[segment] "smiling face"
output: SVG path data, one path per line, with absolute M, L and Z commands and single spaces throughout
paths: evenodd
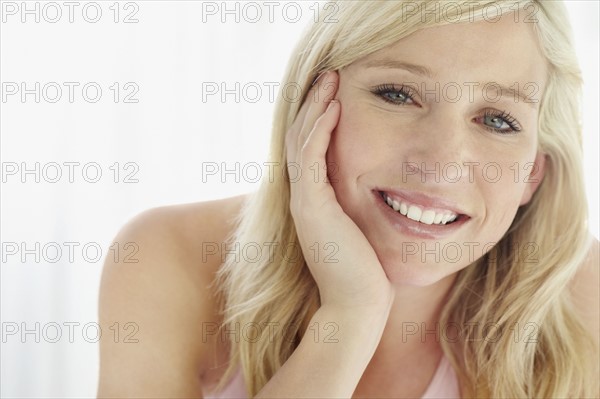
M 513 21 L 513 15 L 507 14 L 500 21 L 445 25 L 421 30 L 340 70 L 337 97 L 342 105 L 342 112 L 327 153 L 327 161 L 338 166 L 331 177 L 336 196 L 343 209 L 361 229 L 375 250 L 391 282 L 395 284 L 429 285 L 467 266 L 489 250 L 507 231 L 520 205 L 527 203 L 543 177 L 544 157 L 537 150 L 539 102 L 545 87 L 547 68 L 531 24 Z

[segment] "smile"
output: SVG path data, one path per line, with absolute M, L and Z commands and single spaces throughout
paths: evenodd
M 442 198 L 433 198 L 420 193 L 400 191 L 391 189 L 380 188 L 373 191 L 376 208 L 380 209 L 379 213 L 391 228 L 398 233 L 415 237 L 427 239 L 439 239 L 455 233 L 470 221 L 471 217 L 453 203 Z
M 404 200 L 397 198 L 393 198 L 389 193 L 382 192 L 382 197 L 387 204 L 395 211 L 412 220 L 428 225 L 434 224 L 439 225 L 444 225 L 452 222 L 456 220 L 459 215 L 450 210 L 424 208 L 415 204 L 412 204 Z

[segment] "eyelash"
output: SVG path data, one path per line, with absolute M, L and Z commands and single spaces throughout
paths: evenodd
M 499 118 L 503 120 L 510 127 L 510 131 L 505 130 L 497 129 L 487 126 L 485 128 L 493 132 L 498 132 L 504 134 L 515 134 L 521 131 L 522 129 L 518 121 L 512 116 L 508 113 L 504 111 L 501 112 L 487 109 L 484 113 L 484 117 L 490 117 Z
M 385 95 L 391 92 L 401 94 L 414 102 L 414 95 L 416 94 L 416 90 L 411 87 L 401 85 L 397 87 L 393 84 L 386 83 L 375 87 L 371 92 L 383 100 L 397 106 L 403 106 L 410 105 L 410 103 L 393 101 Z M 483 115 L 483 118 L 501 118 L 510 128 L 510 130 L 503 130 L 484 125 L 484 128 L 495 133 L 504 134 L 504 135 L 515 134 L 521 131 L 522 129 L 518 121 L 508 113 L 504 111 L 497 111 L 489 109 L 486 109 Z
M 390 92 L 394 92 L 402 94 L 407 97 L 414 101 L 413 97 L 416 92 L 413 88 L 407 86 L 401 85 L 397 89 L 393 84 L 389 84 L 385 83 L 374 88 L 373 93 L 377 95 L 385 101 L 395 105 L 408 105 L 405 103 L 399 103 L 392 100 L 383 95 Z

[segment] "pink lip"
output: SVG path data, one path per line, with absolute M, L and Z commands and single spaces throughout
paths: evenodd
M 454 211 L 460 215 L 454 222 L 444 225 L 428 225 L 410 219 L 391 208 L 384 200 L 380 191 L 390 192 L 382 189 L 373 190 L 373 196 L 376 208 L 379 209 L 383 217 L 390 223 L 392 228 L 398 233 L 424 239 L 440 239 L 454 233 L 469 221 L 470 217 L 455 209 L 457 207 L 449 207 L 447 202 L 441 207 Z M 429 203 L 431 208 L 433 204 Z M 415 204 L 417 201 L 412 200 Z M 435 204 L 439 205 L 439 201 Z
M 448 210 L 460 215 L 468 216 L 465 211 L 461 210 L 455 203 L 443 198 L 429 196 L 415 191 L 392 189 L 382 188 L 378 188 L 374 191 L 383 192 L 390 194 L 392 198 L 397 197 L 404 200 L 404 201 L 426 209 Z

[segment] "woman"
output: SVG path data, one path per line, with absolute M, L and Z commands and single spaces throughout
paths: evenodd
M 139 327 L 137 344 L 119 344 L 108 338 L 102 340 L 99 396 L 172 397 L 228 396 L 235 397 L 586 397 L 598 395 L 598 242 L 589 235 L 582 172 L 578 102 L 581 80 L 562 4 L 557 2 L 409 2 L 338 2 L 333 24 L 322 20 L 311 28 L 296 49 L 284 81 L 303 87 L 303 101 L 288 101 L 282 96 L 277 105 L 270 161 L 286 166 L 287 175 L 275 174 L 252 195 L 192 205 L 156 209 L 139 216 L 121 231 L 115 241 L 135 241 L 139 246 L 139 263 L 125 267 L 107 261 L 101 289 L 100 322 L 106 326 L 128 321 Z M 249 248 L 269 249 L 267 257 L 240 251 Z

